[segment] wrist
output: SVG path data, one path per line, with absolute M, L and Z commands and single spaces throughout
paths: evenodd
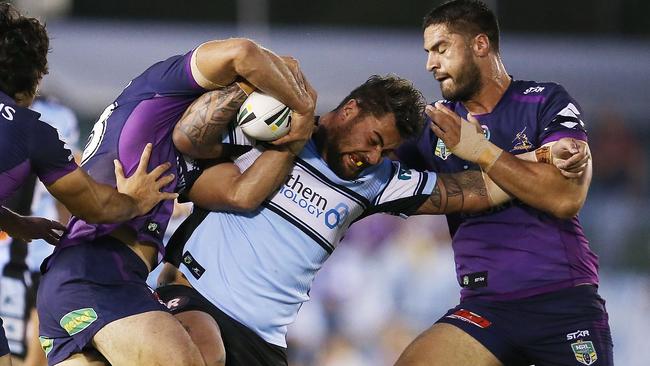
M 489 171 L 504 151 L 498 147 L 487 140 L 484 140 L 484 143 L 480 144 L 477 150 L 476 158 L 476 162 L 486 174 Z
M 543 146 L 535 150 L 535 157 L 537 162 L 548 164 L 553 164 L 553 157 L 552 152 L 550 146 Z

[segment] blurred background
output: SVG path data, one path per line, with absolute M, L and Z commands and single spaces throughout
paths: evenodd
M 423 14 L 441 2 L 432 0 L 291 1 L 287 0 L 154 1 L 16 0 L 15 4 L 24 11 L 45 20 L 51 36 L 50 74 L 45 77 L 42 92 L 55 96 L 74 110 L 80 122 L 81 148 L 94 121 L 129 81 L 154 62 L 175 54 L 184 53 L 205 41 L 238 36 L 250 37 L 278 53 L 295 56 L 319 93 L 319 113 L 332 109 L 351 90 L 373 74 L 395 73 L 412 80 L 430 101 L 440 98 L 438 85 L 425 69 L 420 24 Z M 586 205 L 580 215 L 593 249 L 601 260 L 601 295 L 607 300 L 615 346 L 615 358 L 618 365 L 640 366 L 649 364 L 645 352 L 650 305 L 650 213 L 648 168 L 650 135 L 650 20 L 650 2 L 639 0 L 549 0 L 542 2 L 493 0 L 487 2 L 498 15 L 502 30 L 501 52 L 508 72 L 518 79 L 560 82 L 583 107 L 594 160 L 594 178 Z M 296 323 L 289 329 L 291 365 L 391 365 L 409 342 L 459 300 L 448 231 L 444 217 L 416 218 L 407 220 L 374 216 L 355 225 L 313 283 L 312 301 L 303 306 Z

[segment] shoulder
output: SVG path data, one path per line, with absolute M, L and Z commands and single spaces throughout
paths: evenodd
M 523 80 L 513 80 L 511 88 L 513 96 L 516 99 L 532 101 L 537 101 L 543 104 L 549 101 L 557 99 L 571 99 L 571 97 L 565 88 L 561 84 L 554 82 L 543 82 Z

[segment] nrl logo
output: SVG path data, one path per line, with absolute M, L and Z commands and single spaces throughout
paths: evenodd
M 445 144 L 442 139 L 438 138 L 435 150 L 435 155 L 443 160 L 446 160 L 452 153 L 450 149 Z M 490 140 L 491 134 L 488 126 L 486 125 L 481 125 L 482 130 L 484 135 L 486 139 Z
M 591 365 L 596 362 L 598 358 L 594 347 L 592 341 L 579 341 L 576 343 L 572 343 L 571 346 L 577 361 L 585 365 Z
M 439 138 L 436 145 L 435 152 L 435 156 L 436 156 L 444 160 L 445 160 L 452 154 L 450 150 L 447 147 L 443 140 Z

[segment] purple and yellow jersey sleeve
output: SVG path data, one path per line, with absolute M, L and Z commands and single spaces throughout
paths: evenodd
M 60 178 L 75 170 L 77 166 L 70 151 L 59 138 L 57 130 L 38 120 L 39 114 L 22 107 L 17 106 L 13 100 L 4 94 L 0 93 L 0 148 L 2 152 L 2 159 L 0 159 L 0 202 L 3 202 L 19 188 L 31 173 L 35 173 L 45 185 L 50 185 Z
M 175 174 L 175 180 L 162 190 L 169 192 L 178 191 L 185 180 L 184 161 L 173 145 L 172 136 L 173 128 L 190 104 L 205 91 L 193 78 L 190 68 L 191 53 L 175 56 L 155 64 L 131 81 L 114 103 L 107 107 L 94 126 L 82 155 L 82 166 L 96 181 L 115 186 L 113 159 L 120 159 L 127 177 L 137 168 L 143 149 L 148 142 L 154 145 L 148 168 L 150 170 L 165 162 L 171 163 L 171 167 L 165 174 Z M 131 228 L 136 233 L 138 240 L 155 243 L 159 248 L 161 256 L 164 250 L 162 239 L 173 209 L 173 202 L 165 201 L 153 208 L 148 214 L 133 219 L 123 224 Z M 74 217 L 69 224 L 69 232 L 62 242 L 63 246 L 71 245 L 110 233 L 117 226 L 113 224 L 92 225 Z
M 458 281 L 462 288 L 461 297 L 476 297 L 495 300 L 505 300 L 535 295 L 584 283 L 598 284 L 598 258 L 591 250 L 580 223 L 577 217 L 567 220 L 557 218 L 545 212 L 532 208 L 517 199 L 507 204 L 479 214 L 453 214 L 447 216 L 455 257 Z M 544 144 L 567 136 L 586 141 L 587 136 L 580 107 L 559 84 L 514 80 L 490 114 L 474 115 L 479 121 L 486 137 L 493 143 L 508 152 L 515 155 L 535 150 Z M 402 146 L 397 151 L 398 158 L 408 165 L 444 173 L 456 173 L 480 169 L 477 165 L 463 160 L 452 154 L 445 144 L 434 135 L 428 126 L 421 137 Z M 468 112 L 461 103 L 444 102 L 446 106 L 464 118 Z M 528 177 L 517 177 L 524 180 Z

